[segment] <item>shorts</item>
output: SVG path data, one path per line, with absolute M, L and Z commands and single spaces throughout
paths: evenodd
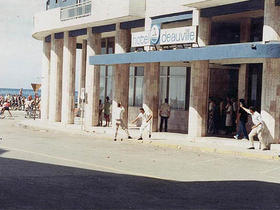
M 110 120 L 110 115 L 108 114 L 104 114 L 104 118 L 107 120 Z
M 4 110 L 9 111 L 9 107 L 4 107 Z

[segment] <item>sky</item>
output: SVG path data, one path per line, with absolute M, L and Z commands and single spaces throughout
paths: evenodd
M 33 15 L 38 12 L 44 10 L 44 0 L 7 0 L 9 1 L 0 0 L 3 3 L 0 9 L 0 44 L 1 48 L 0 53 L 0 62 L 1 66 L 0 71 L 0 88 L 31 88 L 30 84 L 33 82 L 39 82 L 41 78 L 42 44 L 43 43 L 32 38 L 33 22 Z
M 0 73 L 0 88 L 31 88 L 31 83 L 40 83 L 41 79 L 42 53 L 42 41 L 37 40 L 32 37 L 33 25 L 33 14 L 44 11 L 45 7 L 45 0 L 0 0 L 2 3 L 0 9 L 0 66 L 1 64 Z

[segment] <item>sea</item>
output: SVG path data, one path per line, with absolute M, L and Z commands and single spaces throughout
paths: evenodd
M 0 88 L 0 96 L 4 96 L 8 94 L 12 95 L 16 95 L 19 94 L 20 89 L 4 88 Z M 30 94 L 33 98 L 34 96 L 34 91 L 31 89 L 24 89 L 22 90 L 23 96 L 28 97 Z M 78 93 L 79 92 L 75 91 L 75 101 L 77 101 L 78 97 Z M 38 93 L 39 96 L 41 96 L 41 90 L 39 90 Z
M 20 89 L 4 88 L 0 88 L 0 95 L 3 96 L 8 95 L 6 94 L 14 95 L 18 95 L 20 90 Z M 24 89 L 22 90 L 23 96 L 28 97 L 29 95 L 34 96 L 34 92 L 33 89 Z M 39 89 L 38 93 L 39 97 L 41 95 L 41 91 Z

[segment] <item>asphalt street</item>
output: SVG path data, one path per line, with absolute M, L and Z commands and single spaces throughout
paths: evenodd
M 108 139 L 78 135 L 55 131 L 50 133 L 43 130 L 29 130 L 16 126 L 17 121 L 23 120 L 21 113 L 15 113 L 15 119 L 7 118 L 0 121 L 0 137 L 4 138 L 0 142 L 0 209 L 116 209 L 265 209 L 280 209 L 280 165 L 278 161 L 265 161 L 233 157 L 213 154 L 190 152 L 166 148 L 161 148 L 146 144 L 142 144 L 136 140 L 115 142 Z

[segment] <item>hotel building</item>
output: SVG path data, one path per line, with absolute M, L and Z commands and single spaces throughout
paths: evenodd
M 256 106 L 260 110 L 265 122 L 265 138 L 272 143 L 280 143 L 280 58 L 280 0 L 155 0 L 47 0 L 46 10 L 34 16 L 34 28 L 33 37 L 43 42 L 42 96 L 41 113 L 43 120 L 68 124 L 74 124 L 74 107 L 75 89 L 79 89 L 79 95 L 86 95 L 84 125 L 87 129 L 98 124 L 98 107 L 99 99 L 104 100 L 107 95 L 112 99 L 113 114 L 117 102 L 121 102 L 128 111 L 124 113 L 126 123 L 135 117 L 141 106 L 153 113 L 153 131 L 158 131 L 159 117 L 158 111 L 161 104 L 167 97 L 172 108 L 169 126 L 171 131 L 187 133 L 191 136 L 198 137 L 207 135 L 208 97 L 223 98 L 228 95 L 238 98 L 244 98 L 248 104 Z M 76 71 L 76 59 L 80 59 L 80 70 Z M 80 86 L 75 88 L 75 80 L 78 76 Z M 77 50 L 81 51 L 81 57 L 77 58 Z

